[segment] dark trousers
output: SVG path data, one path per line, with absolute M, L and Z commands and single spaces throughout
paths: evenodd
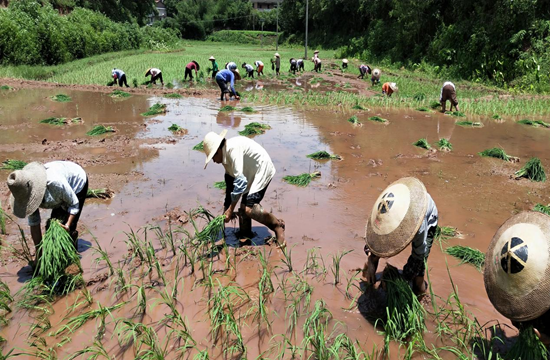
M 251 208 L 256 204 L 259 204 L 263 199 L 269 185 L 269 183 L 265 188 L 255 193 L 249 194 L 251 193 L 243 194 L 241 198 L 241 206 L 244 205 Z M 224 203 L 224 210 L 227 210 L 232 203 L 232 199 L 231 194 L 234 188 L 234 182 L 235 178 L 227 174 L 225 174 L 226 191 Z
M 212 71 L 212 79 L 214 80 L 218 72 L 219 71 Z
M 220 77 L 215 79 L 219 87 L 220 87 L 221 93 L 220 99 L 223 101 L 224 99 L 224 94 L 227 93 L 231 93 L 224 79 Z
M 295 74 L 297 70 L 297 68 L 296 64 L 291 64 L 290 68 L 290 72 L 294 72 L 292 73 Z
M 69 229 L 71 234 L 76 231 L 78 223 L 86 198 L 88 190 L 88 179 L 86 182 L 82 190 L 76 194 L 79 201 L 79 212 L 75 216 L 74 220 L 71 225 Z M 52 210 L 50 218 L 56 219 L 65 224 L 68 219 L 69 215 L 68 211 L 60 207 Z
M 247 72 L 248 77 L 254 78 L 254 70 L 253 70 L 249 72 Z
M 156 84 L 156 81 L 159 80 L 160 80 L 161 84 L 163 84 L 163 80 L 162 73 L 160 73 L 158 74 L 154 76 L 153 75 L 150 82 L 154 84 Z
M 184 81 L 186 80 L 189 75 L 190 80 L 193 80 L 193 77 L 192 70 L 187 68 L 185 70 Z
M 130 87 L 129 86 L 127 82 L 126 76 L 125 74 L 123 75 L 118 79 L 118 83 L 121 88 L 124 84 L 126 87 Z

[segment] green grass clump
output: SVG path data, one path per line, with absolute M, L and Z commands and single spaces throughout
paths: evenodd
M 413 97 L 414 100 L 420 102 L 420 101 L 424 101 L 426 97 L 426 94 L 424 93 L 416 93 Z
M 6 85 L 2 85 L 1 87 L 0 85 L 0 90 L 11 90 L 12 88 L 10 86 Z
M 193 149 L 194 150 L 200 151 L 204 151 L 204 145 L 202 140 L 201 142 L 194 146 Z
M 437 145 L 440 151 L 452 151 L 453 147 L 449 140 L 443 138 L 438 141 Z
M 225 190 L 226 188 L 226 182 L 224 181 L 219 181 L 221 182 L 216 182 L 214 183 L 214 187 L 221 190 Z
M 114 197 L 114 191 L 108 188 L 101 188 L 99 189 L 88 189 L 87 193 L 86 198 L 106 199 L 110 199 Z
M 414 143 L 413 144 L 414 146 L 426 149 L 426 150 L 430 150 L 431 148 L 431 147 L 428 142 L 426 138 L 421 138 L 423 139 L 420 139 Z
M 114 85 L 116 84 L 114 80 L 112 80 L 108 82 L 107 81 L 106 86 L 110 86 L 109 87 Z
M 254 113 L 256 112 L 252 107 L 246 106 L 248 107 L 243 107 L 241 110 L 241 111 L 249 113 Z
M 299 186 L 300 187 L 304 187 L 308 186 L 312 179 L 318 178 L 322 175 L 321 174 L 320 172 L 314 172 L 312 173 L 304 173 L 300 175 L 294 176 L 285 176 L 284 175 L 283 180 L 290 184 Z
M 491 157 L 501 159 L 507 161 L 512 161 L 513 157 L 507 155 L 504 149 L 500 148 L 494 147 L 495 148 L 487 149 L 479 153 L 480 156 L 485 157 Z
M 334 154 L 331 154 L 325 151 L 320 151 L 307 155 L 307 157 L 312 159 L 319 160 L 339 160 L 343 159 L 338 155 Z
M 169 130 L 173 133 L 176 134 L 181 134 L 185 133 L 185 129 L 176 124 L 172 124 L 168 129 Z
M 533 157 L 526 164 L 523 168 L 519 170 L 514 173 L 515 178 L 518 179 L 524 177 L 537 182 L 543 182 L 546 180 L 546 176 L 545 171 L 541 163 L 540 159 Z
M 536 360 L 548 360 L 549 356 L 548 350 L 535 333 L 533 327 L 529 327 L 520 329 L 517 341 L 514 344 L 504 358 L 506 360 L 521 360 L 525 359 Z
M 264 134 L 266 130 L 271 129 L 270 125 L 265 124 L 261 124 L 257 122 L 252 122 L 252 123 L 245 125 L 245 129 L 239 132 L 239 135 L 244 136 L 251 136 Z
M 550 124 L 547 123 L 541 120 L 535 120 L 523 119 L 518 121 L 519 124 L 529 125 L 530 126 L 537 127 L 541 126 L 546 128 L 550 128 Z
M 456 125 L 466 127 L 482 127 L 482 123 L 480 122 L 463 121 L 460 121 L 456 122 Z
M 172 93 L 168 94 L 165 94 L 164 97 L 169 98 L 175 98 L 177 99 L 182 98 L 182 95 L 181 95 L 177 93 Z
M 357 116 L 355 115 L 351 117 L 348 120 L 348 122 L 352 123 L 354 125 L 362 125 L 358 120 Z
M 425 107 L 420 107 L 416 109 L 417 111 L 424 112 L 430 112 L 431 110 L 429 108 Z
M 230 105 L 227 105 L 223 106 L 223 107 L 219 109 L 219 111 L 226 112 L 232 111 L 236 110 L 236 108 Z
M 502 117 L 498 114 L 494 114 L 492 117 L 492 119 L 497 120 L 502 120 Z
M 157 103 L 155 104 L 149 108 L 149 110 L 141 114 L 143 116 L 152 116 L 166 113 L 166 106 L 168 105 L 164 104 Z
M 535 211 L 543 213 L 547 215 L 550 215 L 550 206 L 547 206 L 539 203 L 534 206 L 533 211 Z
M 1 163 L 0 170 L 21 170 L 27 163 L 23 161 L 12 159 L 6 159 Z
M 363 106 L 359 104 L 355 104 L 352 108 L 352 109 L 357 110 L 365 110 L 367 109 Z
M 58 94 L 53 96 L 50 98 L 54 101 L 61 102 L 68 102 L 72 101 L 71 97 L 68 96 L 64 94 Z
M 126 98 L 131 97 L 131 94 L 128 93 L 121 90 L 116 89 L 109 95 L 113 98 Z
M 467 263 L 472 265 L 476 267 L 480 272 L 485 264 L 485 254 L 478 250 L 470 247 L 457 245 L 458 246 L 453 246 L 446 249 L 445 252 L 450 255 L 461 260 L 461 264 Z
M 440 102 L 436 101 L 432 101 L 431 103 L 430 101 L 429 107 L 432 109 L 436 109 L 440 107 L 441 106 Z
M 61 126 L 66 124 L 66 118 L 62 118 L 50 117 L 51 118 L 47 118 L 40 121 L 40 123 L 53 125 L 57 126 Z
M 212 219 L 200 232 L 196 233 L 196 238 L 201 242 L 216 242 L 220 238 L 220 234 L 224 234 L 225 222 L 225 215 L 221 215 Z
M 170 82 L 168 82 L 165 86 L 167 87 L 165 88 L 172 89 L 174 88 L 174 85 Z
M 463 113 L 459 111 L 455 111 L 453 112 L 447 111 L 446 114 L 448 114 L 452 116 L 459 117 L 464 117 L 467 116 Z
M 98 125 L 91 130 L 86 133 L 87 135 L 92 136 L 96 136 L 101 135 L 106 133 L 115 132 L 114 128 L 110 126 Z
M 378 116 L 374 116 L 367 118 L 372 121 L 384 123 L 386 123 L 389 121 L 386 119 L 382 118 Z

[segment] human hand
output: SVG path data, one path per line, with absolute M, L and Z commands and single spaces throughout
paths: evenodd
M 60 223 L 60 226 L 68 232 L 70 232 L 69 227 L 68 225 Z
M 232 219 L 234 219 L 236 215 L 235 214 L 233 211 L 233 210 L 230 206 L 224 213 L 225 217 L 224 221 L 225 223 L 229 223 Z
M 238 100 L 240 100 L 240 96 L 236 95 L 235 94 L 235 99 Z

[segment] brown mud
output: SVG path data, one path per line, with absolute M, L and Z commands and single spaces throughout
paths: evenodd
M 310 311 L 316 300 L 324 300 L 334 319 L 343 322 L 338 331 L 346 333 L 369 353 L 383 347 L 383 338 L 366 318 L 371 311 L 379 311 L 377 294 L 357 306 L 352 298 L 360 294 L 356 287 L 351 287 L 351 299 L 345 295 L 348 282 L 361 286 L 353 269 L 363 266 L 364 225 L 376 198 L 388 184 L 404 176 L 415 176 L 422 180 L 438 206 L 441 225 L 457 227 L 463 236 L 432 247 L 428 269 L 435 293 L 446 299 L 452 291 L 446 263 L 463 304 L 483 324 L 493 320 L 512 327 L 489 303 L 481 272 L 444 254 L 444 247 L 459 244 L 485 251 L 494 233 L 509 216 L 532 207 L 536 203 L 550 203 L 548 184 L 508 178 L 532 156 L 538 156 L 544 165 L 550 165 L 550 132 L 509 122 L 499 123 L 483 118 L 484 128 L 465 128 L 455 125 L 456 119 L 442 114 L 399 110 L 346 111 L 311 111 L 251 104 L 258 112 L 249 114 L 238 111 L 221 114 L 216 96 L 173 99 L 137 95 L 123 100 L 114 100 L 100 90 L 82 91 L 66 89 L 73 102 L 59 104 L 46 99 L 57 92 L 56 86 L 38 89 L 30 88 L 0 94 L 0 160 L 11 158 L 28 161 L 72 160 L 84 166 L 90 177 L 90 188 L 110 187 L 118 194 L 113 200 L 87 200 L 79 226 L 83 276 L 94 299 L 93 305 L 80 306 L 70 317 L 95 308 L 129 302 L 109 317 L 104 333 L 98 333 L 100 322 L 92 319 L 70 336 L 71 341 L 57 348 L 64 336 L 48 336 L 66 324 L 67 308 L 82 299 L 82 289 L 59 299 L 52 305 L 51 328 L 40 335 L 61 359 L 94 343 L 94 338 L 100 340 L 109 353 L 117 358 L 132 359 L 136 356 L 131 346 L 126 349 L 117 342 L 116 319 L 134 319 L 154 328 L 162 344 L 170 329 L 161 322 L 169 308 L 159 302 L 161 292 L 174 288 L 174 274 L 179 265 L 177 307 L 190 328 L 198 349 L 207 350 L 212 358 L 225 358 L 221 346 L 213 343 L 207 302 L 214 292 L 197 263 L 194 273 L 184 265 L 180 249 L 176 257 L 157 242 L 154 230 L 147 230 L 148 238 L 155 242 L 156 255 L 170 285 L 166 287 L 156 270 L 149 274 L 142 261 L 128 261 L 127 233 L 132 229 L 143 239 L 146 224 L 158 225 L 164 231 L 180 229 L 194 232 L 186 212 L 201 205 L 216 215 L 221 214 L 224 192 L 213 187 L 214 182 L 223 180 L 223 167 L 212 162 L 204 171 L 204 153 L 192 150 L 208 131 L 228 130 L 231 138 L 252 121 L 268 123 L 272 129 L 254 139 L 268 150 L 277 171 L 261 205 L 286 221 L 287 247 L 292 250 L 294 275 L 285 270 L 281 251 L 262 242 L 271 233 L 258 223 L 253 223 L 253 245 L 227 250 L 237 269 L 224 261 L 226 253 L 212 257 L 213 279 L 223 284 L 238 283 L 251 298 L 238 312 L 243 316 L 249 307 L 258 302 L 259 254 L 268 257 L 276 290 L 268 300 L 270 328 L 248 317 L 241 329 L 250 360 L 282 342 L 274 335 L 287 333 L 288 302 L 279 287 L 283 278 L 290 284 L 304 278 L 313 288 Z M 30 349 L 29 327 L 34 321 L 31 313 L 15 308 L 0 335 L 8 340 L 3 349 Z M 117 292 L 117 275 L 109 275 L 104 261 L 97 262 L 93 234 L 116 267 L 121 267 L 129 284 L 144 287 L 148 302 L 145 314 L 136 313 L 136 287 Z M 29 267 L 4 250 L 2 278 L 15 294 L 30 277 Z M 518 165 L 476 155 L 482 150 L 501 145 L 508 153 L 523 159 Z M 444 137 L 454 145 L 451 153 L 425 151 L 411 144 L 424 137 L 432 144 Z M 282 182 L 283 176 L 319 171 L 323 174 L 304 189 Z M 85 123 L 68 127 L 54 127 L 37 122 L 50 116 L 81 117 Z M 333 286 L 332 255 L 345 250 L 354 250 L 342 259 L 341 284 Z M 313 161 L 305 156 L 320 149 L 342 156 L 344 161 Z M 98 123 L 116 127 L 117 133 L 92 138 L 84 134 Z M 156 102 L 167 103 L 167 113 L 147 119 L 139 115 Z M 18 245 L 17 229 L 8 221 L 8 234 L 1 242 Z M 425 340 L 438 346 L 447 345 L 432 333 L 435 324 L 429 322 Z M 400 268 L 408 260 L 409 248 L 387 262 Z M 226 226 L 227 244 L 236 245 L 235 221 Z M 167 128 L 174 123 L 189 131 L 186 136 L 173 136 Z M 299 317 L 293 344 L 300 344 L 305 316 Z M 314 254 L 322 257 L 325 266 L 310 267 L 306 261 Z M 7 188 L 4 181 L 0 182 L 1 204 L 7 212 Z M 388 126 L 366 120 L 373 114 L 389 119 Z M 390 358 L 401 358 L 405 351 L 392 344 Z M 355 128 L 346 120 L 355 113 L 364 126 Z M 174 345 L 170 342 L 168 358 L 176 358 Z M 178 242 L 185 238 L 182 232 L 173 232 Z M 17 221 L 28 234 L 26 220 Z M 203 226 L 205 221 L 196 217 L 197 226 Z M 0 171 L 0 176 L 6 178 L 10 171 Z M 443 358 L 455 358 L 449 353 L 442 353 Z M 516 332 L 510 328 L 506 333 L 512 337 Z M 382 271 L 386 261 L 381 261 L 378 272 Z

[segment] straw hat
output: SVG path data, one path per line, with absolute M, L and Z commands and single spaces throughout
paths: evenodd
M 145 74 L 145 76 L 151 75 L 150 74 L 150 72 L 152 68 L 148 68 Z
M 395 92 L 397 92 L 399 90 L 398 87 L 395 82 L 393 82 L 389 84 L 391 90 Z
M 20 218 L 24 218 L 35 212 L 39 207 L 42 202 L 46 190 L 47 180 L 47 176 L 45 166 L 38 162 L 33 162 L 28 164 L 21 170 L 16 170 L 8 175 L 7 184 L 11 192 L 10 202 L 14 215 Z
M 396 181 L 387 187 L 380 195 L 374 204 L 372 212 L 367 222 L 366 233 L 366 241 L 369 247 L 374 254 L 380 257 L 390 257 L 395 255 L 402 251 L 412 240 L 418 231 L 426 214 L 428 205 L 427 192 L 423 183 L 418 179 L 411 177 L 407 177 Z
M 375 77 L 379 77 L 381 73 L 382 72 L 378 69 L 374 69 L 372 72 L 372 75 Z
M 241 80 L 241 76 L 239 70 L 237 69 L 233 69 L 231 70 L 235 76 L 236 81 L 237 80 Z
M 216 57 L 212 56 L 208 59 L 212 61 L 213 60 L 215 60 L 215 58 Z
M 348 64 L 348 59 L 344 59 L 341 61 L 345 64 Z
M 210 132 L 206 134 L 203 141 L 204 151 L 206 155 L 206 159 L 204 168 L 205 170 L 208 164 L 215 154 L 220 146 L 221 143 L 227 134 L 227 130 L 223 130 L 219 135 L 214 132 Z
M 314 53 L 315 54 L 319 53 L 319 50 L 315 50 Z
M 274 56 L 276 57 L 280 57 L 279 53 L 275 53 Z
M 486 253 L 484 276 L 485 287 L 489 298 L 496 309 L 503 315 L 511 320 L 523 322 L 537 318 L 550 309 L 550 255 L 550 217 L 544 214 L 536 212 L 523 212 L 508 219 L 498 230 L 492 240 Z

